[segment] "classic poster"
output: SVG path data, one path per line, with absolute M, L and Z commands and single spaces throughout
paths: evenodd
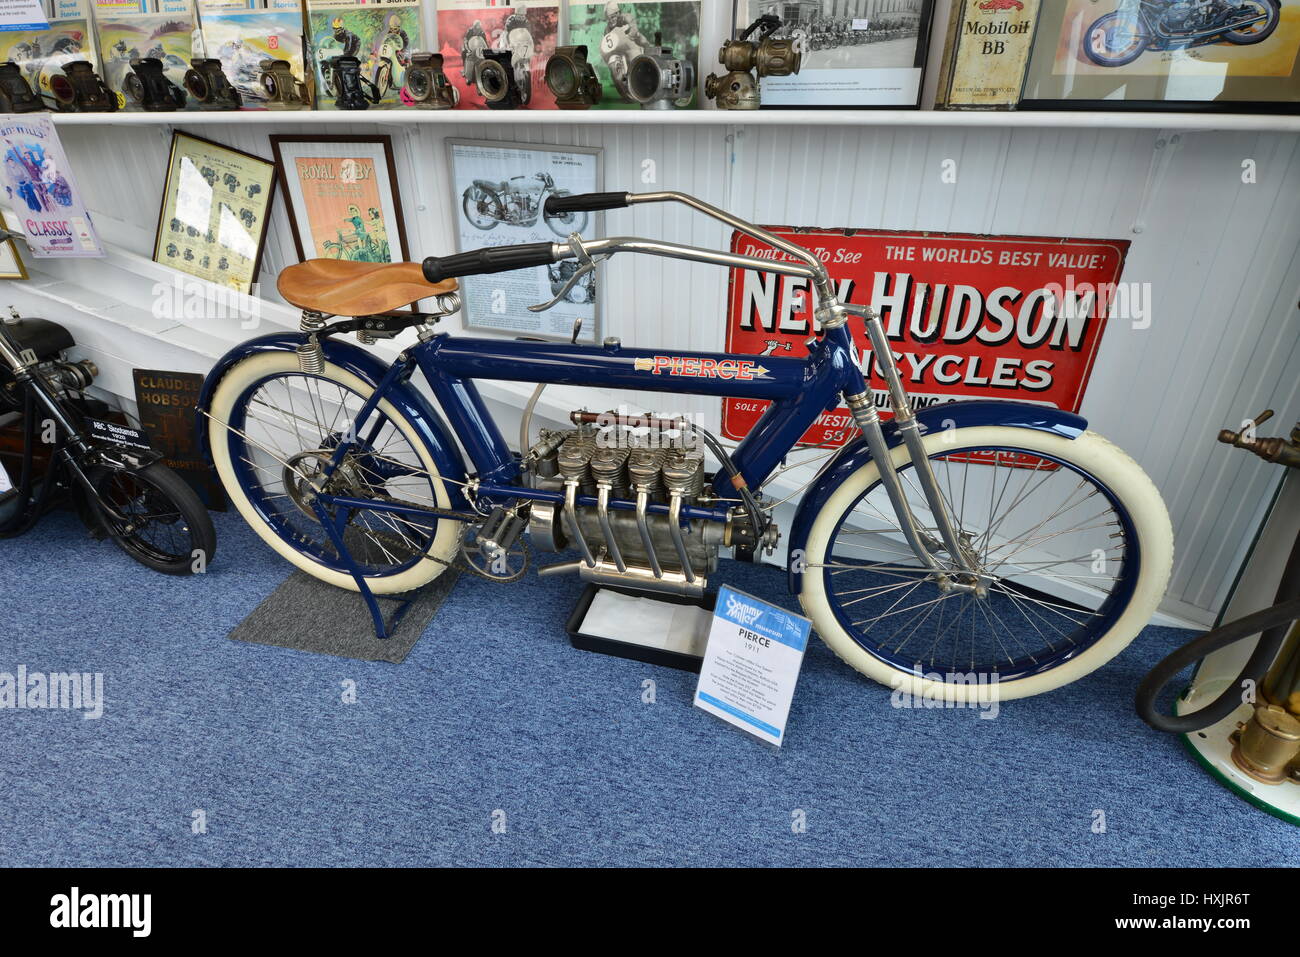
M 858 230 L 801 230 L 775 226 L 772 231 L 815 252 L 827 268 L 844 301 L 869 305 L 880 315 L 916 409 L 963 399 L 1012 399 L 1078 411 L 1112 303 L 1129 304 L 1131 296 L 1118 285 L 1129 241 Z M 808 280 L 738 269 L 730 278 L 726 351 L 755 355 L 804 356 L 805 343 L 814 333 Z M 822 416 L 800 440 L 809 445 L 838 445 L 855 435 L 850 414 L 843 406 Z M 879 412 L 889 417 L 889 397 L 861 320 L 850 319 L 850 327 Z M 744 437 L 768 405 L 767 401 L 723 399 L 723 434 L 734 440 Z M 732 251 L 769 260 L 779 255 L 770 245 L 736 232 Z
M 174 134 L 154 250 L 154 261 L 247 294 L 255 280 L 265 237 L 266 220 L 274 188 L 274 165 L 264 159 L 180 132 Z
M 597 214 L 577 213 L 557 220 L 546 217 L 541 210 L 548 196 L 563 193 L 577 194 L 601 191 L 600 150 L 580 147 L 543 147 L 450 139 L 452 207 L 455 211 L 458 251 L 471 251 L 487 247 L 539 242 L 559 243 L 575 231 L 586 237 L 600 234 Z M 464 326 L 506 333 L 569 340 L 576 319 L 582 318 L 581 342 L 598 342 L 597 277 L 589 273 L 565 290 L 576 268 L 572 260 L 561 263 L 489 275 L 460 278 Z M 527 306 L 546 302 L 561 295 L 555 307 L 534 314 Z
M 3 152 L 5 199 L 13 209 L 34 255 L 47 258 L 82 257 L 101 257 L 104 251 L 92 227 L 90 216 L 81 198 L 72 170 L 49 115 L 37 113 L 18 117 L 0 117 L 0 148 Z
M 184 90 L 184 77 L 194 55 L 195 18 L 192 9 L 186 13 L 115 13 L 97 5 L 95 19 L 102 64 L 101 76 L 105 83 L 116 95 L 121 109 L 136 111 L 143 109 L 129 92 L 128 77 L 134 77 L 131 60 L 139 58 L 154 58 L 161 61 L 167 78 L 179 89 Z M 198 104 L 188 97 L 186 109 L 198 109 Z
M 1067 0 L 1044 7 L 1033 46 L 1023 97 L 1027 104 L 1052 108 L 1064 101 L 1089 103 L 1099 108 L 1146 109 L 1178 104 L 1201 109 L 1227 109 L 1280 104 L 1292 111 L 1300 109 L 1300 0 L 1248 0 L 1242 3 L 1213 2 L 1132 4 L 1117 0 Z
M 761 78 L 760 88 L 763 107 L 777 108 L 918 107 L 928 41 L 933 0 L 735 0 L 734 30 L 742 30 L 764 13 L 776 15 L 783 21 L 775 36 L 796 39 L 803 54 L 800 73 L 790 76 Z
M 305 59 L 302 29 L 302 16 L 299 8 L 246 10 L 223 9 L 210 11 L 204 6 L 201 15 L 201 29 L 207 56 L 221 61 L 224 74 L 239 91 L 247 109 L 265 108 L 269 99 L 261 81 L 261 60 L 266 59 L 287 60 L 294 77 L 305 80 Z
M 957 0 L 953 9 L 936 97 L 936 108 L 963 109 L 1012 109 L 1019 101 L 1039 10 L 1039 0 Z
M 459 93 L 461 107 L 482 109 L 487 107 L 476 87 L 475 70 L 487 51 L 507 51 L 511 53 L 515 81 L 527 108 L 554 109 L 555 101 L 544 81 L 544 65 L 556 48 L 559 25 L 559 0 L 519 0 L 497 4 L 488 0 L 437 0 L 437 30 L 439 49 L 444 58 L 444 71 Z
M 602 85 L 603 95 L 596 108 L 641 108 L 627 91 L 628 67 L 634 59 L 655 45 L 669 48 L 674 57 L 688 61 L 694 66 L 695 88 L 686 109 L 698 104 L 700 77 L 700 0 L 663 0 L 659 2 L 625 2 L 621 0 L 603 0 L 592 2 L 571 2 L 569 9 L 568 45 L 586 44 L 588 56 Z
M 335 110 L 337 95 L 330 70 L 326 69 L 327 62 L 336 56 L 349 55 L 360 59 L 361 77 L 373 84 L 379 99 L 375 106 L 386 109 L 401 106 L 400 95 L 411 53 L 423 49 L 420 3 L 346 3 L 335 0 L 308 0 L 306 22 L 311 63 L 316 85 L 316 109 Z
M 385 136 L 322 137 L 274 135 L 271 140 L 280 173 L 299 259 L 329 258 L 368 262 L 404 261 L 406 257 L 404 229 L 389 138 Z
M 133 378 L 140 425 L 149 438 L 150 447 L 164 455 L 164 464 L 178 473 L 197 493 L 209 509 L 225 510 L 226 498 L 218 478 L 198 447 L 195 423 L 199 395 L 204 379 L 202 374 L 157 370 L 133 369 Z

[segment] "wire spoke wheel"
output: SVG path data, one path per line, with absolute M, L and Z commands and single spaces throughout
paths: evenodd
M 357 418 L 371 393 L 368 385 L 329 363 L 320 375 L 302 373 L 292 352 L 250 358 L 233 369 L 214 397 L 213 416 L 228 427 L 212 423 L 214 460 L 233 501 L 259 534 L 298 566 L 330 583 L 356 588 L 350 575 L 353 565 L 381 592 L 407 591 L 437 576 L 453 558 L 459 542 L 459 523 L 429 515 L 396 512 L 380 507 L 383 502 L 423 508 L 446 508 L 450 505 L 444 485 L 415 429 L 394 406 L 383 400 L 353 435 Z M 318 499 L 323 493 L 374 504 L 346 507 Z M 346 554 L 341 554 L 321 520 L 320 510 L 341 537 Z M 255 360 L 274 371 L 259 375 Z
M 945 443 L 941 435 L 926 438 L 940 495 L 954 523 L 963 563 L 946 550 L 914 466 L 900 453 L 896 462 L 908 508 L 939 567 L 925 565 L 910 549 L 873 462 L 844 483 L 815 522 L 806 554 L 803 598 L 824 638 L 856 667 L 881 680 L 900 675 L 946 685 L 973 682 L 1019 683 L 1041 691 L 1069 680 L 1081 661 L 1101 663 L 1113 654 L 1119 619 L 1134 610 L 1145 624 L 1159 596 L 1143 589 L 1144 609 L 1134 603 L 1144 573 L 1167 579 L 1173 541 L 1163 507 L 1140 530 L 1128 498 L 1159 497 L 1135 463 L 1097 436 L 1078 449 L 1097 453 L 1103 466 L 1112 455 L 1119 487 L 1092 468 L 1098 463 L 1073 458 L 1070 440 L 1034 441 L 1029 430 L 991 429 L 966 430 L 1004 436 L 1006 444 Z

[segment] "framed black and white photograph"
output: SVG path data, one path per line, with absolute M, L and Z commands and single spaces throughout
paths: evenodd
M 601 149 L 569 146 L 543 147 L 531 145 L 449 139 L 451 195 L 457 251 L 466 252 L 490 247 L 540 242 L 562 242 L 575 232 L 588 239 L 602 234 L 602 214 L 581 212 L 548 218 L 543 210 L 549 196 L 599 192 L 602 188 Z M 573 282 L 577 264 L 571 261 L 489 275 L 464 277 L 459 281 L 465 328 L 568 341 L 572 337 L 575 321 L 582 319 L 578 342 L 598 342 L 600 321 L 598 276 L 591 272 Z M 556 301 L 545 311 L 530 312 L 528 306 Z
M 738 34 L 762 15 L 774 15 L 782 21 L 774 36 L 796 40 L 802 53 L 802 67 L 796 75 L 763 77 L 760 81 L 762 108 L 797 109 L 914 109 L 919 106 L 934 0 L 735 0 L 733 28 Z

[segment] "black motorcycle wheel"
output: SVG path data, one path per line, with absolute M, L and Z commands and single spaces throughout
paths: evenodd
M 1248 8 L 1253 16 L 1266 16 L 1267 20 L 1262 23 L 1256 23 L 1246 28 L 1247 32 L 1227 29 L 1224 33 L 1224 37 L 1228 42 L 1238 45 L 1252 45 L 1267 39 L 1276 29 L 1280 21 L 1280 5 L 1274 0 L 1243 0 L 1236 8 L 1244 14 Z
M 1082 50 L 1086 57 L 1098 66 L 1117 67 L 1132 63 L 1147 49 L 1148 39 L 1143 32 L 1141 24 L 1132 13 L 1115 11 L 1098 18 L 1086 31 L 1082 40 Z M 1118 36 L 1123 42 L 1118 48 L 1112 45 Z
M 204 566 L 211 562 L 216 549 L 216 534 L 207 510 L 195 492 L 170 468 L 157 462 L 135 472 L 112 469 L 102 469 L 91 478 L 99 495 L 120 514 L 130 519 L 127 526 L 113 521 L 98 503 L 92 500 L 93 511 L 102 531 L 132 558 L 153 570 L 172 575 L 191 575 L 200 556 Z

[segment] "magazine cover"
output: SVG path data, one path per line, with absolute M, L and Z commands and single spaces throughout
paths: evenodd
M 934 0 L 809 0 L 805 2 L 774 3 L 770 0 L 736 0 L 733 28 L 741 31 L 761 15 L 771 13 L 781 17 L 782 25 L 776 36 L 798 40 L 803 52 L 801 71 L 796 75 L 764 77 L 760 84 L 763 108 L 916 108 L 919 104 Z M 988 10 L 1023 9 L 1023 0 L 983 0 L 982 6 Z
M 63 64 L 78 60 L 87 60 L 98 70 L 98 64 L 93 42 L 90 22 L 83 12 L 81 16 L 61 20 L 51 19 L 47 30 L 20 30 L 0 32 L 0 61 L 11 60 L 19 66 L 32 89 L 43 97 L 47 108 L 56 109 L 57 105 L 50 88 L 50 76 L 63 74 Z
M 184 76 L 195 53 L 194 48 L 195 17 L 192 11 L 172 13 L 118 13 L 96 4 L 96 30 L 102 63 L 101 76 L 110 89 L 117 95 L 120 108 L 133 111 L 141 109 L 135 97 L 130 94 L 127 84 L 128 77 L 135 77 L 130 65 L 132 59 L 148 57 L 162 61 L 167 78 L 180 89 L 184 90 Z M 195 110 L 198 105 L 190 100 L 186 108 Z
M 265 59 L 287 60 L 295 78 L 305 81 L 305 57 L 302 32 L 302 16 L 300 7 L 249 10 L 242 6 L 212 9 L 205 3 L 200 10 L 202 38 L 206 56 L 220 60 L 225 74 L 243 97 L 245 109 L 265 109 L 270 99 L 262 80 L 261 62 Z
M 3 198 L 19 219 L 31 252 L 39 258 L 98 257 L 104 255 L 50 115 L 42 112 L 20 117 L 5 117 L 6 122 L 0 125 L 0 152 L 3 156 Z
M 510 51 L 516 83 L 525 107 L 535 109 L 555 109 L 555 100 L 544 81 L 544 66 L 556 48 L 559 25 L 559 0 L 518 0 L 490 6 L 490 0 L 438 0 L 437 25 L 439 52 L 443 55 L 445 74 L 459 92 L 462 108 L 487 108 L 475 84 L 475 71 L 486 51 Z
M 656 44 L 670 48 L 674 56 L 691 61 L 695 68 L 696 83 L 688 107 L 698 104 L 699 68 L 700 4 L 697 0 L 670 0 L 632 3 L 607 0 L 607 2 L 573 2 L 569 8 L 568 45 L 584 44 L 588 47 L 590 60 L 603 87 L 603 96 L 596 108 L 641 108 L 627 91 L 628 67 L 635 58 Z
M 356 56 L 361 62 L 361 77 L 373 84 L 379 97 L 376 107 L 391 108 L 401 105 L 400 95 L 411 53 L 422 49 L 420 5 L 416 3 L 341 3 L 317 1 L 307 4 L 308 47 L 316 84 L 316 109 L 334 110 L 337 92 L 326 64 L 330 59 L 342 55 Z

